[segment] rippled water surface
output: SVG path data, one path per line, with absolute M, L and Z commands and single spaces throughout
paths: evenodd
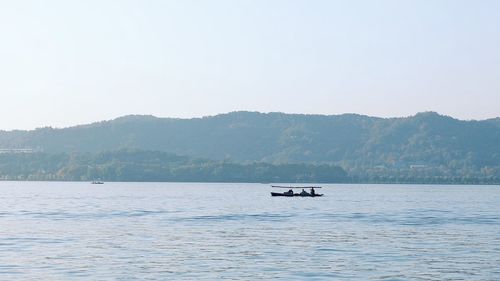
M 319 191 L 326 196 L 319 198 L 272 198 L 269 185 L 255 184 L 152 183 L 107 183 L 95 186 L 88 183 L 0 182 L 0 280 L 219 280 L 223 279 L 236 280 L 276 279 L 289 280 L 500 280 L 500 186 L 338 185 L 327 185 Z

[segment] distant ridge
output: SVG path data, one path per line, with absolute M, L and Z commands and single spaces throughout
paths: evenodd
M 334 114 L 330 115 L 324 114 L 296 113 L 271 112 L 265 113 L 254 111 L 231 111 L 233 112 L 222 113 L 214 115 L 210 115 L 197 117 L 184 118 L 178 117 L 159 117 L 148 114 L 130 114 L 121 116 L 107 120 L 98 121 L 85 124 L 80 124 L 59 128 L 55 128 L 51 126 L 46 126 L 34 129 L 23 130 L 21 129 L 6 130 L 0 129 L 0 133 L 19 132 L 28 132 L 45 129 L 61 130 L 74 128 L 89 127 L 109 123 L 118 123 L 135 121 L 156 120 L 174 120 L 181 121 L 217 118 L 224 118 L 225 116 L 246 115 L 253 115 L 257 114 L 262 115 L 276 116 L 283 115 L 289 116 L 316 117 L 338 118 L 347 117 L 361 117 L 379 120 L 387 120 L 400 119 L 413 118 L 421 116 L 439 116 L 452 119 L 459 121 L 476 121 L 480 122 L 485 121 L 496 122 L 500 122 L 500 117 L 491 118 L 478 120 L 479 119 L 459 119 L 433 111 L 427 111 L 416 113 L 415 115 L 395 117 L 381 117 L 352 113 Z
M 94 153 L 124 149 L 154 150 L 208 159 L 239 162 L 300 163 L 326 163 L 340 165 L 350 172 L 378 175 L 391 173 L 395 171 L 406 171 L 409 175 L 416 173 L 450 175 L 481 175 L 487 177 L 499 174 L 500 160 L 500 118 L 477 121 L 465 121 L 431 112 L 423 112 L 410 117 L 382 118 L 354 114 L 332 115 L 318 115 L 250 112 L 242 111 L 206 117 L 189 119 L 159 118 L 149 115 L 129 115 L 111 120 L 61 129 L 43 128 L 30 131 L 0 131 L 0 149 L 35 148 L 48 153 Z

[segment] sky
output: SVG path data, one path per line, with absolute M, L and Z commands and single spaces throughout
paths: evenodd
M 149 114 L 161 117 L 192 118 L 240 110 L 316 114 L 334 114 L 353 113 L 384 117 L 410 116 L 423 111 L 434 111 L 461 119 L 486 119 L 500 116 L 500 1 L 420 0 L 416 1 L 252 0 L 171 1 L 137 0 L 60 0 L 0 1 L 0 130 L 31 129 L 44 126 L 63 127 L 110 119 L 129 114 Z

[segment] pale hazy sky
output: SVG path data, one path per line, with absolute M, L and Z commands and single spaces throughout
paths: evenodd
M 0 2 L 0 129 L 24 129 L 50 125 L 60 127 L 114 118 L 125 114 L 151 114 L 162 117 L 195 117 L 240 110 L 328 114 L 357 113 L 378 116 L 406 116 L 430 110 L 462 119 L 482 119 L 500 116 L 500 1 L 448 1 L 430 0 L 408 1 L 337 1 L 291 0 L 163 1 L 85 0 L 35 1 L 14 0 Z

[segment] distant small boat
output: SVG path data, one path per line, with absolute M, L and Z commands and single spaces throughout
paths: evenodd
M 272 185 L 271 187 L 276 188 L 285 188 L 290 190 L 282 193 L 278 192 L 271 192 L 271 196 L 276 197 L 274 196 L 291 197 L 320 197 L 324 195 L 315 193 L 314 189 L 317 188 L 322 188 L 319 186 L 276 186 Z M 294 193 L 292 189 L 295 189 L 293 188 L 298 188 L 302 189 L 302 192 L 298 193 Z M 304 189 L 307 189 L 311 189 L 311 193 L 306 192 Z
M 91 184 L 105 184 L 101 181 L 92 181 Z
M 275 196 L 292 197 L 320 197 L 324 195 L 322 194 L 314 194 L 314 195 L 309 193 L 307 194 L 303 194 L 299 193 L 289 194 L 285 192 L 286 193 L 271 192 L 271 196 Z

